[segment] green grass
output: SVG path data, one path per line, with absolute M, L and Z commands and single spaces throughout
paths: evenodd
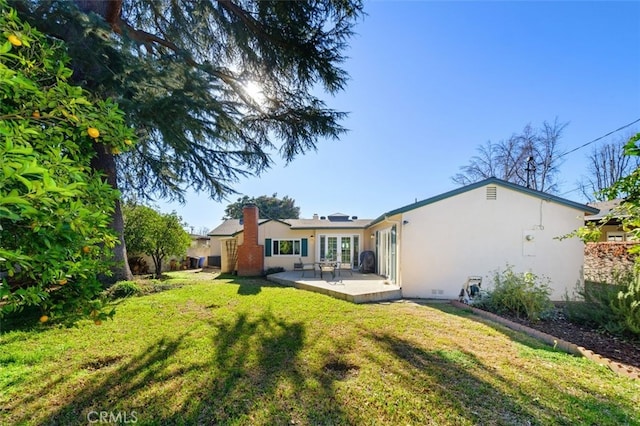
M 559 352 L 519 333 L 513 332 L 445 304 L 422 305 L 407 302 L 357 305 L 313 293 L 275 285 L 261 279 L 213 279 L 205 274 L 195 276 L 182 273 L 175 276 L 176 289 L 125 299 L 118 306 L 115 318 L 98 327 L 88 320 L 71 329 L 46 326 L 5 328 L 0 336 L 0 424 L 86 424 L 104 412 L 107 420 L 131 421 L 133 416 L 138 424 L 317 425 L 321 424 L 548 425 L 596 424 L 601 425 L 640 424 L 640 383 L 617 375 L 593 362 Z

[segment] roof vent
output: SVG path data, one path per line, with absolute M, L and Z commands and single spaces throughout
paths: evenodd
M 489 200 L 497 200 L 497 187 L 495 186 L 487 186 L 486 191 L 486 199 Z
M 351 219 L 353 220 L 357 220 L 358 218 L 358 216 L 352 216 Z
M 318 220 L 319 218 L 318 214 L 313 214 L 313 220 Z
M 322 220 L 326 220 L 326 216 L 320 216 L 321 221 Z

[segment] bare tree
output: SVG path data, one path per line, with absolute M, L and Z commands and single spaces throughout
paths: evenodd
M 478 148 L 478 155 L 474 156 L 467 165 L 460 167 L 461 172 L 452 177 L 453 182 L 465 185 L 491 177 L 497 177 L 504 180 L 544 192 L 557 192 L 556 176 L 558 172 L 560 155 L 558 151 L 559 140 L 568 123 L 559 123 L 557 117 L 552 123 L 544 122 L 540 128 L 534 128 L 530 124 L 526 125 L 520 133 L 515 133 L 510 137 L 497 143 L 488 142 Z
M 627 135 L 616 138 L 605 144 L 600 146 L 594 147 L 591 153 L 588 157 L 588 176 L 583 177 L 579 185 L 584 196 L 591 201 L 607 201 L 607 197 L 603 192 L 603 190 L 612 186 L 615 182 L 628 175 L 633 171 L 640 166 L 640 157 L 634 156 L 629 156 L 624 154 L 624 146 L 631 136 Z

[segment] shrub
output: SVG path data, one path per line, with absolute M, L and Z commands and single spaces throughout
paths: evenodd
M 549 311 L 554 307 L 549 298 L 551 290 L 547 280 L 543 281 L 531 272 L 516 273 L 509 264 L 503 272 L 496 271 L 493 278 L 493 289 L 488 292 L 487 296 L 479 301 L 478 305 L 496 313 L 507 313 L 512 314 L 519 318 L 524 315 L 528 320 L 535 321 L 539 320 L 543 314 Z
M 140 294 L 141 290 L 139 286 L 134 282 L 132 281 L 120 281 L 113 285 L 108 291 L 108 293 L 111 298 L 124 298 Z
M 618 271 L 612 275 L 611 283 L 585 281 L 584 286 L 577 286 L 573 300 L 566 296 L 565 314 L 570 321 L 580 324 L 595 326 L 612 334 L 623 335 L 627 333 L 640 334 L 640 282 L 635 274 L 630 270 Z
M 619 317 L 622 324 L 631 332 L 637 335 L 640 335 L 640 280 L 637 276 L 630 280 L 625 289 L 618 292 L 617 297 L 612 301 L 611 306 L 613 310 Z
M 619 284 L 625 281 L 618 281 L 612 284 L 589 281 L 585 281 L 583 285 L 577 287 L 573 298 L 565 295 L 565 306 L 564 311 L 568 320 L 577 324 L 583 324 L 600 328 L 614 334 L 621 334 L 624 328 L 621 324 L 619 315 L 614 310 L 612 304 L 617 297 L 619 292 L 627 286 Z M 618 279 L 624 279 L 621 275 Z
M 275 274 L 276 273 L 283 272 L 286 270 L 282 267 L 270 267 L 265 271 L 265 275 Z

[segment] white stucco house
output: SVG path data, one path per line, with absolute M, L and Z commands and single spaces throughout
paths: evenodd
M 313 262 L 330 256 L 357 269 L 360 252 L 367 251 L 375 253 L 375 272 L 402 287 L 402 297 L 454 299 L 469 276 L 481 276 L 487 284 L 494 272 L 511 265 L 516 272 L 530 271 L 539 276 L 548 278 L 552 287 L 552 300 L 561 300 L 566 292 L 571 291 L 582 278 L 584 246 L 578 238 L 559 239 L 583 225 L 585 214 L 596 214 L 597 209 L 559 197 L 533 190 L 495 178 L 491 178 L 386 212 L 375 219 L 361 219 L 342 214 L 290 220 L 250 219 L 249 224 L 240 220 L 228 220 L 210 232 L 212 250 L 220 254 L 223 273 L 233 271 L 238 265 L 238 247 L 244 243 L 244 234 L 250 234 L 257 253 L 261 253 L 262 269 L 279 266 L 291 271 L 297 261 Z M 255 226 L 255 231 L 248 232 L 247 227 Z

